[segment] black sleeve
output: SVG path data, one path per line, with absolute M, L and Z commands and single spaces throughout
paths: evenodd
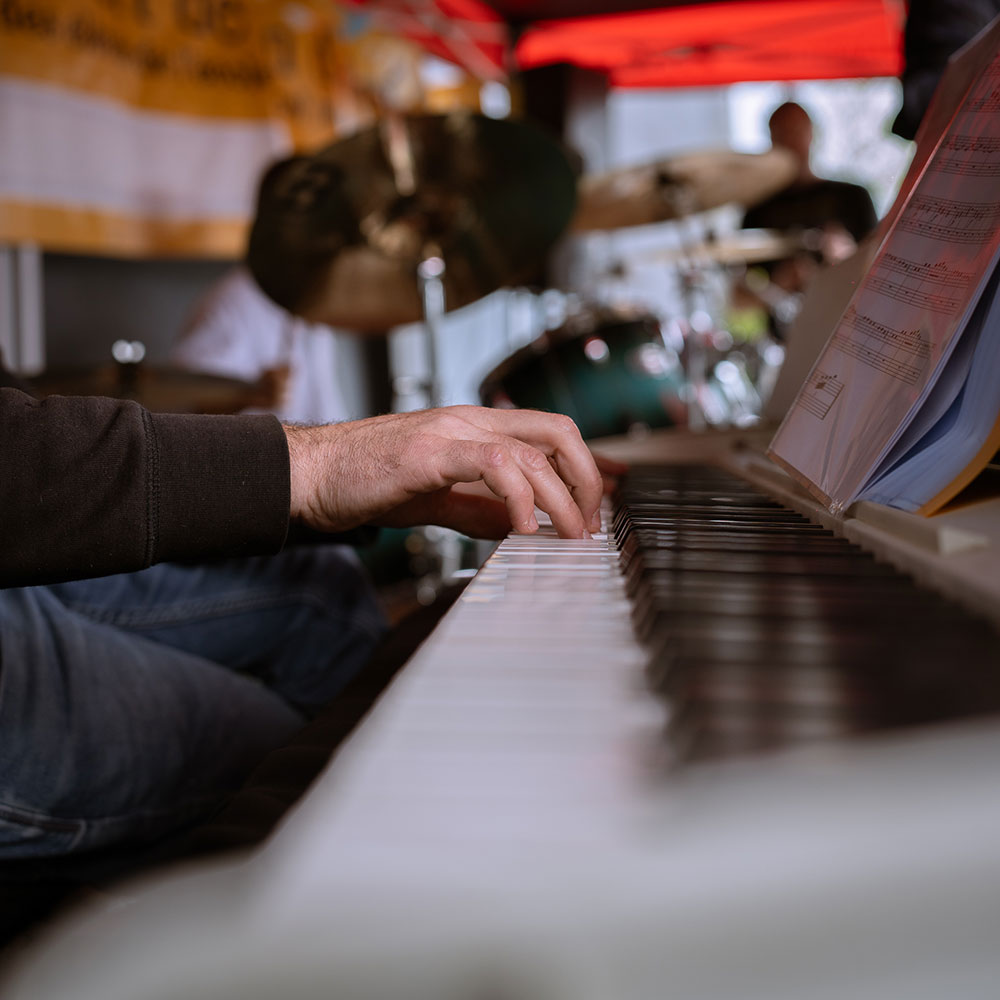
M 280 424 L 273 416 L 204 416 L 151 414 L 135 402 L 91 397 L 51 397 L 40 401 L 14 389 L 0 388 L 0 586 L 19 586 L 135 570 L 161 561 L 272 553 L 280 549 L 287 533 L 290 491 L 287 442 Z

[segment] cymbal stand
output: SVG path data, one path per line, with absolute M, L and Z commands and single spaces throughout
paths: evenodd
M 444 286 L 445 263 L 442 257 L 432 254 L 423 259 L 417 267 L 417 276 L 424 316 L 423 323 L 428 373 L 425 385 L 429 407 L 442 406 L 444 398 L 439 369 L 439 333 L 446 306 Z M 429 604 L 445 585 L 457 577 L 461 568 L 462 556 L 462 542 L 459 533 L 442 527 L 426 526 L 420 532 L 431 567 L 418 581 L 417 596 L 421 603 Z
M 707 358 L 704 339 L 705 330 L 700 329 L 699 317 L 708 311 L 699 307 L 698 294 L 705 286 L 706 266 L 693 255 L 687 255 L 680 261 L 678 269 L 686 330 L 683 356 L 686 382 L 688 428 L 699 432 L 706 428 L 707 422 L 702 398 L 707 386 Z M 677 221 L 682 232 L 687 229 L 692 231 L 693 238 L 682 240 L 686 245 L 697 245 L 700 241 L 700 234 L 694 231 L 693 221 L 699 207 L 694 192 L 685 183 L 673 181 L 669 184 L 670 194 L 678 208 Z
M 440 250 L 429 240 L 422 248 L 422 256 L 416 268 L 417 283 L 421 299 L 428 375 L 423 385 L 427 406 L 432 407 L 440 406 L 443 400 L 438 361 L 438 333 L 446 306 L 443 279 L 445 271 L 445 263 Z M 397 110 L 387 108 L 379 122 L 379 131 L 382 148 L 390 167 L 396 192 L 401 197 L 411 197 L 416 190 L 414 153 L 404 116 Z
M 442 405 L 443 393 L 440 378 L 438 352 L 439 331 L 446 307 L 443 279 L 445 271 L 445 264 L 443 258 L 433 254 L 424 258 L 417 267 L 417 276 L 423 311 L 423 323 L 428 374 L 425 382 L 428 405 L 434 407 Z
M 703 300 L 709 267 L 707 263 L 699 260 L 694 256 L 689 256 L 678 265 L 686 329 L 683 355 L 687 387 L 687 412 L 689 429 L 699 431 L 706 429 L 707 421 L 703 399 L 708 383 L 708 362 L 705 339 L 708 332 L 706 324 L 710 326 L 710 314 Z

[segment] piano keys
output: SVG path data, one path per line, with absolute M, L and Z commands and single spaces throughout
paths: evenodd
M 669 433 L 606 449 L 657 466 L 710 465 L 710 488 L 663 523 L 626 528 L 605 510 L 607 532 L 579 542 L 557 539 L 550 528 L 504 541 L 268 844 L 251 856 L 157 879 L 84 914 L 31 955 L 4 993 L 13 1000 L 191 995 L 396 997 L 462 1000 L 474 995 L 562 1000 L 566 997 L 810 1000 L 834 996 L 896 1000 L 953 995 L 990 996 L 1000 976 L 1000 798 L 995 794 L 1000 725 L 992 714 L 973 717 L 978 689 L 993 697 L 991 640 L 1000 610 L 1000 506 L 961 510 L 939 522 L 990 543 L 949 556 L 931 550 L 908 528 L 898 537 L 868 522 L 832 524 L 810 499 L 762 467 L 740 435 L 699 438 Z M 919 671 L 871 666 L 864 630 L 879 621 L 919 659 L 941 629 L 949 650 L 984 648 L 988 663 L 926 658 Z M 941 712 L 949 665 L 961 676 L 954 715 Z M 910 714 L 906 699 L 916 694 L 928 713 Z M 635 586 L 646 560 L 654 586 Z M 787 639 L 759 660 L 780 627 Z M 849 545 L 861 539 L 877 560 Z
M 998 624 L 983 609 L 1000 616 L 1000 568 L 990 547 L 947 557 L 863 524 L 837 522 L 781 473 L 762 472 L 754 434 L 693 435 L 666 430 L 641 441 L 602 441 L 603 450 L 620 458 L 677 469 L 672 476 L 712 476 L 709 489 L 682 497 L 670 527 L 616 526 L 610 505 L 605 511 L 606 533 L 582 541 L 559 540 L 550 529 L 504 540 L 433 634 L 415 655 L 331 770 L 338 789 L 317 829 L 352 842 L 383 841 L 388 827 L 427 845 L 611 838 L 657 788 L 668 787 L 689 764 L 805 746 L 849 746 L 858 736 L 888 735 L 988 714 L 997 708 Z M 957 603 L 927 583 L 949 584 L 953 575 L 962 581 Z M 673 546 L 646 552 L 637 544 L 643 533 Z M 987 516 L 1000 545 L 1000 505 Z M 959 525 L 976 524 L 960 511 Z
M 654 691 L 671 705 L 670 742 L 678 759 L 700 759 L 898 727 L 1000 712 L 1000 637 L 987 623 L 851 543 L 781 505 L 736 476 L 709 465 L 635 466 L 622 485 L 614 529 L 637 634 L 651 651 L 647 671 Z

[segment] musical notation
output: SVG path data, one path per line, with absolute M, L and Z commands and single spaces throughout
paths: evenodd
M 831 408 L 843 389 L 843 384 L 836 376 L 820 371 L 814 371 L 800 392 L 797 404 L 814 416 L 821 420 L 825 419 Z
M 878 262 L 869 278 L 867 286 L 885 296 L 910 305 L 942 313 L 951 313 L 961 306 L 962 297 L 972 281 L 972 272 L 950 267 L 943 260 L 934 263 L 910 261 L 896 254 L 886 253 Z M 927 290 L 926 285 L 934 286 Z
M 942 156 L 937 165 L 937 170 L 942 173 L 973 178 L 983 178 L 1000 176 L 1000 162 L 971 162 L 957 158 Z
M 929 292 L 908 288 L 904 285 L 876 275 L 869 279 L 868 287 L 890 298 L 918 307 L 922 307 L 934 312 L 951 313 L 961 305 L 962 300 L 960 296 Z
M 928 195 L 921 195 L 913 198 L 909 212 L 901 217 L 898 225 L 901 230 L 942 242 L 954 244 L 977 244 L 987 242 L 993 233 L 1000 218 L 1000 202 L 982 202 L 960 201 Z
M 848 309 L 832 341 L 833 345 L 842 352 L 861 361 L 870 367 L 909 385 L 915 384 L 926 369 L 926 363 L 930 356 L 930 346 L 923 331 L 919 329 L 898 329 L 879 322 L 868 316 L 860 314 L 853 307 Z
M 1000 138 L 986 136 L 963 134 L 948 136 L 942 143 L 941 148 L 944 152 L 939 156 L 936 168 L 940 173 L 973 178 L 986 178 L 1000 176 Z
M 951 267 L 944 259 L 933 263 L 912 261 L 887 251 L 879 261 L 879 269 L 887 270 L 907 278 L 912 278 L 922 282 L 964 289 L 969 286 L 975 276 L 971 270 L 962 270 Z
M 904 218 L 899 224 L 899 228 L 903 231 L 934 240 L 956 244 L 978 245 L 984 242 L 988 234 L 986 226 L 979 230 L 963 232 L 945 224 L 937 223 L 917 218 Z
M 1000 217 L 1000 200 L 992 202 L 968 201 L 961 201 L 929 195 L 923 195 L 913 198 L 912 211 L 922 213 L 937 219 L 947 219 L 956 224 L 971 221 L 994 221 Z
M 957 152 L 968 152 L 993 154 L 1000 153 L 1000 138 L 984 136 L 974 136 L 965 134 L 948 135 L 943 141 L 940 148 Z
M 1000 112 L 1000 87 L 995 87 L 992 91 L 970 101 L 967 106 L 969 111 L 976 114 L 995 114 Z

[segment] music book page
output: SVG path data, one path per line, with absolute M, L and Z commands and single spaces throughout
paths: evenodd
M 1000 20 L 987 30 L 989 38 L 963 51 L 980 65 L 965 75 L 972 81 L 926 162 L 916 166 L 919 173 L 870 266 L 772 442 L 768 453 L 835 513 L 840 513 L 871 484 L 914 450 L 914 438 L 929 432 L 965 400 L 965 385 L 974 366 L 985 360 L 978 335 L 993 312 L 986 301 L 975 322 L 969 323 L 1000 255 L 1000 43 Z M 1000 393 L 987 390 L 975 421 L 988 420 L 985 435 L 997 424 Z M 968 329 L 970 339 L 951 366 L 951 357 Z M 917 433 L 906 437 L 909 427 L 927 405 Z M 1000 381 L 996 368 L 990 386 Z

